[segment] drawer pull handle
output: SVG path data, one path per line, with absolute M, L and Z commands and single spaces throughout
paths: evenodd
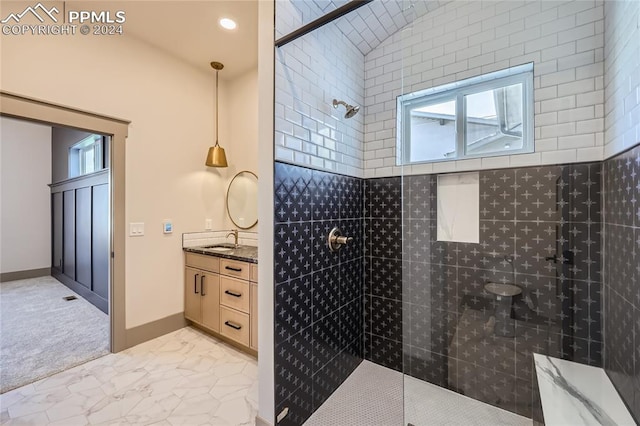
M 225 269 L 237 272 L 241 272 L 242 270 L 242 268 L 237 268 L 229 266 L 225 266 Z
M 235 297 L 239 298 L 243 295 L 240 293 L 236 293 L 229 290 L 225 290 L 225 294 Z
M 199 293 L 197 287 L 197 281 L 199 274 L 195 274 L 194 277 L 194 293 L 197 294 Z
M 202 297 L 206 296 L 206 295 L 204 291 L 204 283 L 205 275 L 202 275 L 201 278 L 200 283 L 200 287 L 201 295 Z
M 225 321 L 225 325 L 232 328 L 236 330 L 240 330 L 242 327 L 242 326 L 229 321 Z

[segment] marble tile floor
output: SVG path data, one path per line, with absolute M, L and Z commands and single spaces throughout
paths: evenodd
M 532 420 L 414 378 L 365 360 L 311 417 L 306 421 L 305 426 L 347 425 L 352 426 L 402 426 L 410 423 L 415 426 L 438 425 L 463 425 L 494 426 L 498 425 L 521 426 L 531 426 Z
M 257 410 L 257 360 L 191 327 L 187 327 L 116 354 L 111 354 L 0 395 L 0 424 L 6 425 L 146 425 L 253 425 Z

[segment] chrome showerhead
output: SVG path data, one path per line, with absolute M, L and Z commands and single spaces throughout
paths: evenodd
M 346 109 L 345 118 L 350 118 L 356 115 L 358 112 L 360 108 L 359 106 L 354 106 L 350 105 L 343 101 L 338 101 L 337 99 L 333 99 L 333 107 L 338 109 L 338 105 L 344 105 Z

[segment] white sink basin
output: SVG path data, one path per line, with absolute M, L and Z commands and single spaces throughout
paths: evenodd
M 209 250 L 219 252 L 224 252 L 233 250 L 231 248 L 223 247 L 213 247 L 206 249 Z

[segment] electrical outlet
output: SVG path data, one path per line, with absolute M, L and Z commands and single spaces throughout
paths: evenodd
M 144 236 L 144 223 L 130 223 L 130 236 Z
M 212 219 L 208 218 L 205 221 L 205 230 L 212 230 Z

